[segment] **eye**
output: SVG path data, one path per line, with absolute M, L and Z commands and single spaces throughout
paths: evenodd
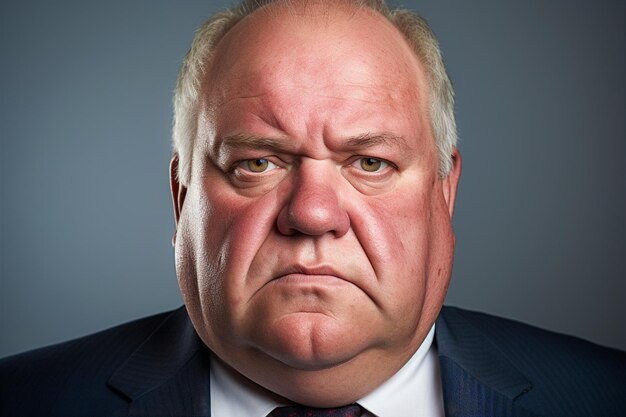
M 240 162 L 238 166 L 249 172 L 256 173 L 262 173 L 277 168 L 275 164 L 271 162 L 267 159 L 261 158 L 256 159 L 251 159 L 245 160 Z
M 355 161 L 353 165 L 358 165 L 359 168 L 367 172 L 378 172 L 386 168 L 389 164 L 385 161 L 381 159 L 368 157 L 362 157 Z

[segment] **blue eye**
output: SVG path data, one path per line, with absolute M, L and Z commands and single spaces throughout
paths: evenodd
M 388 164 L 386 161 L 376 158 L 367 157 L 363 157 L 355 161 L 361 169 L 367 172 L 376 172 L 380 171 L 388 166 Z
M 275 164 L 266 159 L 263 158 L 251 159 L 243 161 L 238 165 L 247 171 L 255 173 L 261 173 L 277 168 Z

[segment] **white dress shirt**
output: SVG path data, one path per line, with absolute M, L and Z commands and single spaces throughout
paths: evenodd
M 387 381 L 357 402 L 365 409 L 364 417 L 406 417 L 417 416 L 444 417 L 443 399 L 438 357 L 436 348 L 433 344 L 434 334 L 434 324 L 421 346 L 406 364 Z M 253 383 L 225 366 L 212 357 L 210 375 L 211 417 L 265 417 L 277 407 L 290 405 L 279 397 Z

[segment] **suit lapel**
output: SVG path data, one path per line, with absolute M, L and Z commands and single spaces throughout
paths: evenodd
M 463 317 L 462 313 L 457 310 L 444 307 L 436 323 L 436 342 L 440 360 L 446 417 L 477 416 L 485 417 L 492 416 L 504 417 L 513 416 L 534 416 L 529 411 L 515 405 L 515 400 L 532 389 L 532 384 L 502 353 L 483 333 Z
M 198 337 L 190 322 L 185 309 L 181 308 L 170 315 L 109 379 L 108 386 L 130 402 L 128 410 L 124 410 L 120 415 L 145 416 L 172 416 L 176 415 L 195 416 L 210 416 L 209 362 L 210 352 Z

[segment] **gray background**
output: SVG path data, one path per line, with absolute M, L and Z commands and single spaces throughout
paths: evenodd
M 195 27 L 226 2 L 188 1 L 180 5 L 163 1 L 52 2 L 42 1 L 2 1 L 0 12 L 1 223 L 0 356 L 79 336 L 181 304 L 174 273 L 170 239 L 174 227 L 168 188 L 170 99 L 178 66 L 191 41 Z M 438 35 L 457 91 L 457 112 L 464 166 L 455 220 L 458 242 L 454 276 L 447 303 L 502 315 L 625 349 L 626 197 L 624 63 L 624 1 L 528 1 L 520 2 L 440 0 L 404 3 L 425 15 Z

